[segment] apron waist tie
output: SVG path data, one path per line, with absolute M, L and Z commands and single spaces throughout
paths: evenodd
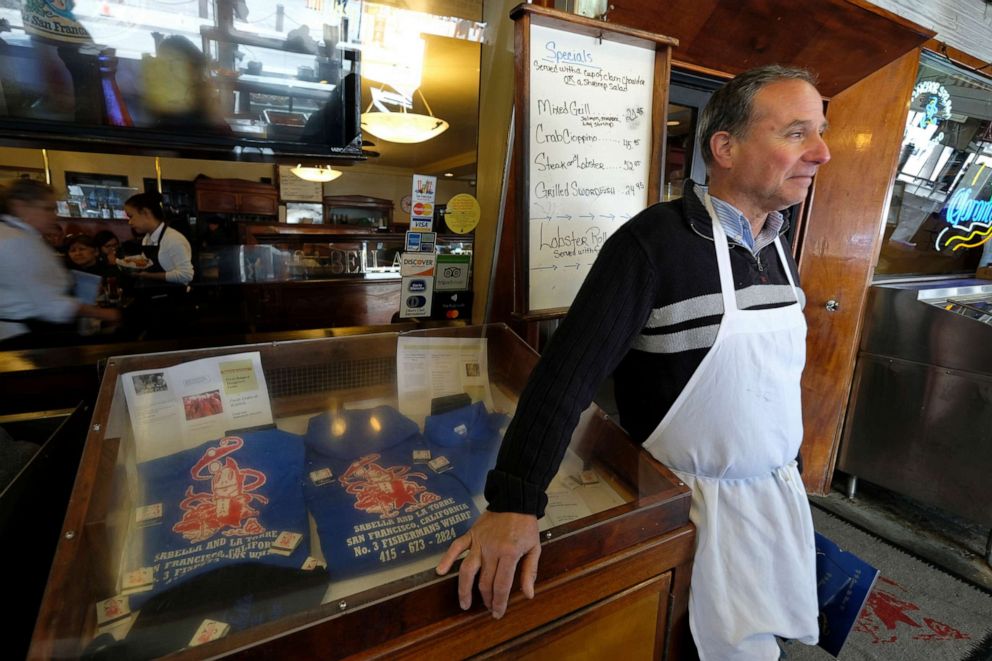
M 744 477 L 732 477 L 718 476 L 702 474 L 684 470 L 680 470 L 667 465 L 666 466 L 682 479 L 691 478 L 695 480 L 709 480 L 725 482 L 733 482 L 750 481 L 762 479 L 770 477 L 777 477 L 782 480 L 788 482 L 793 480 L 793 473 L 791 469 L 796 468 L 798 464 L 796 460 L 792 460 L 787 463 L 763 473 Z

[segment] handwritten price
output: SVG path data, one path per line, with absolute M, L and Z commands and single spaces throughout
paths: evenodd
M 643 182 L 638 182 L 633 184 L 626 184 L 624 187 L 624 194 L 630 196 L 636 195 L 638 191 L 644 191 L 644 186 Z
M 634 121 L 638 119 L 644 115 L 644 107 L 637 107 L 635 108 L 627 108 L 625 112 L 625 119 L 629 122 Z

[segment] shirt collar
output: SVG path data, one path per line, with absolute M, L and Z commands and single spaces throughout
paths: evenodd
M 149 234 L 149 245 L 159 245 L 161 240 L 162 235 L 166 229 L 166 225 L 163 221 L 153 232 Z
M 779 234 L 784 224 L 784 218 L 780 211 L 773 211 L 769 213 L 762 229 L 757 237 L 753 237 L 749 221 L 739 209 L 727 202 L 711 195 L 714 210 L 721 225 L 730 239 L 754 252 L 757 246 L 762 246 L 774 240 Z M 699 199 L 703 199 L 708 190 L 707 186 L 696 184 L 694 191 Z
M 23 221 L 24 220 L 8 214 L 2 214 L 3 221 L 8 224 L 17 228 L 39 236 L 44 236 L 36 228 Z

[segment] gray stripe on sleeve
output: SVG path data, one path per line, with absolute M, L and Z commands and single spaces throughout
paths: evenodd
M 719 323 L 675 333 L 660 335 L 638 335 L 631 348 L 651 353 L 674 353 L 711 347 L 715 341 L 719 328 Z
M 649 329 L 678 324 L 695 319 L 708 316 L 723 314 L 723 303 L 721 294 L 717 293 L 697 297 L 652 310 L 645 326 Z
M 722 294 L 710 294 L 689 299 L 660 308 L 653 309 L 645 325 L 645 329 L 654 329 L 678 324 L 709 316 L 721 315 L 723 311 Z M 736 292 L 738 309 L 747 309 L 760 306 L 793 304 L 797 300 L 790 285 L 754 285 Z M 805 298 L 799 289 L 799 302 L 805 307 Z
M 795 303 L 797 299 L 792 287 L 787 285 L 753 285 L 737 291 L 736 298 L 739 309 L 747 309 L 758 306 L 764 306 L 778 304 L 790 304 Z

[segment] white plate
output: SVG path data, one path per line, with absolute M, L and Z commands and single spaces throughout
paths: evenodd
M 146 258 L 144 264 L 138 264 L 125 258 L 116 259 L 116 264 L 121 267 L 126 269 L 141 270 L 148 269 L 152 264 L 152 262 Z

